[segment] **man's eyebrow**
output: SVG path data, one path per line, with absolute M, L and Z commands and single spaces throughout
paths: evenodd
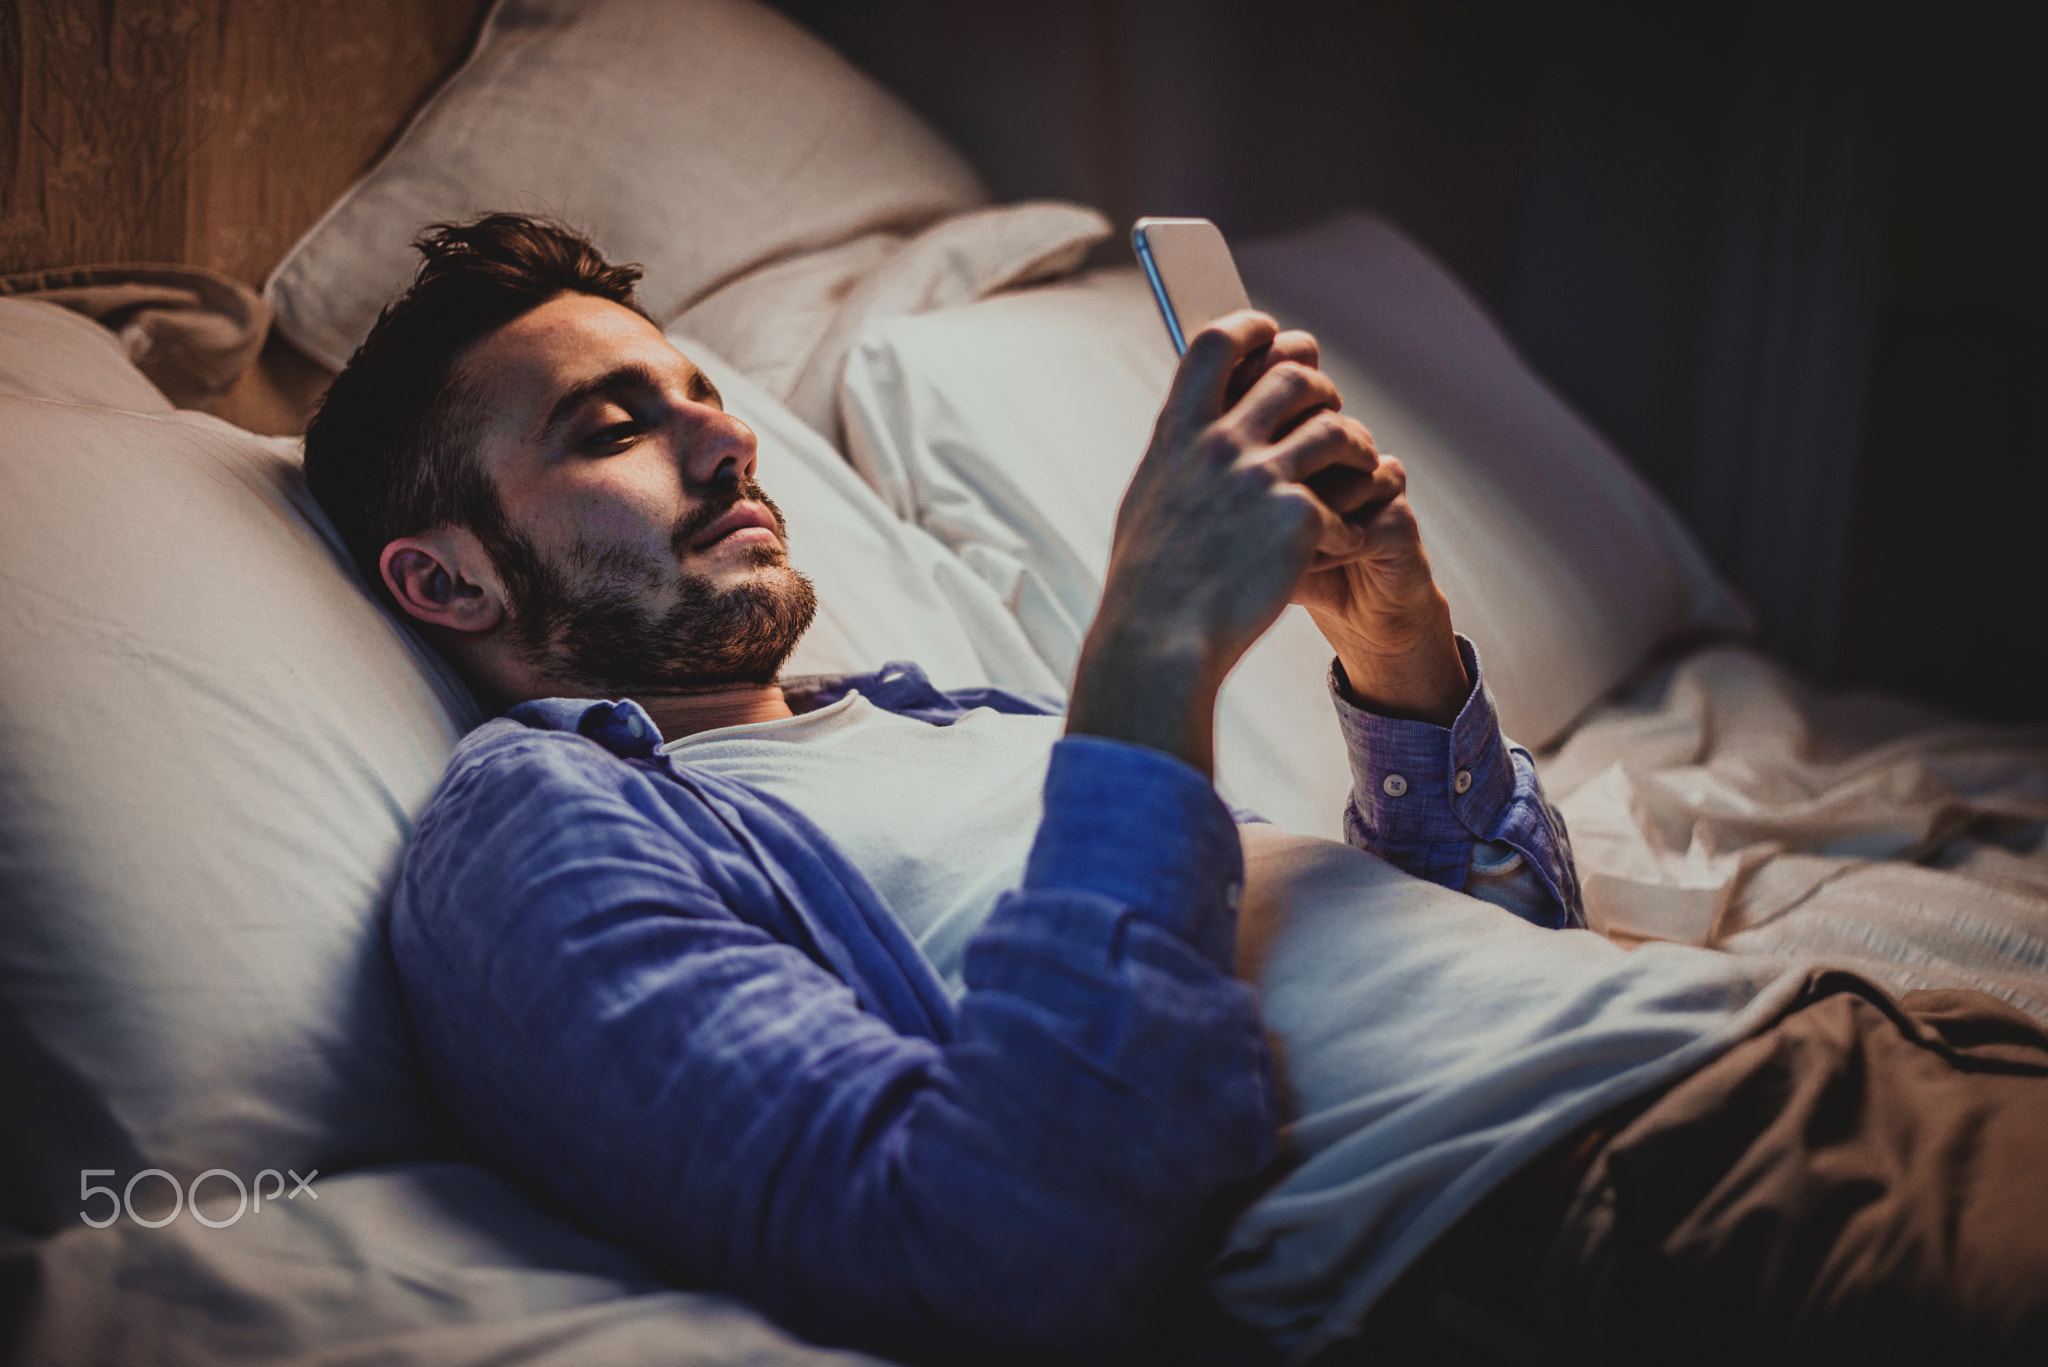
M 543 445 L 551 445 L 571 422 L 586 403 L 595 398 L 630 391 L 646 392 L 660 389 L 659 380 L 644 363 L 630 362 L 615 367 L 593 378 L 570 387 L 552 405 L 540 429 L 539 441 Z
M 540 429 L 539 441 L 542 446 L 552 445 L 585 404 L 595 398 L 627 392 L 658 392 L 662 386 L 661 378 L 643 362 L 627 362 L 566 390 L 551 407 Z M 718 391 L 701 369 L 693 364 L 686 387 L 693 400 L 719 402 Z

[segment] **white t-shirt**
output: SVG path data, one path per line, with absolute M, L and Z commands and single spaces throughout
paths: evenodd
M 964 991 L 962 968 L 966 944 L 991 914 L 998 896 L 1018 886 L 1042 815 L 1042 792 L 1051 749 L 1062 733 L 1064 719 L 975 710 L 944 727 L 882 710 L 856 691 L 831 705 L 794 717 L 697 733 L 662 747 L 677 760 L 772 794 L 804 814 L 863 872 L 957 997 Z

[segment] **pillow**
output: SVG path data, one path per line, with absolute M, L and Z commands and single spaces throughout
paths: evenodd
M 37 1232 L 70 1225 L 80 1206 L 80 1170 L 112 1169 L 117 1190 L 139 1171 L 160 1166 L 184 1182 L 215 1166 L 248 1180 L 264 1169 L 333 1172 L 372 1161 L 434 1156 L 443 1144 L 414 1075 L 382 938 L 382 911 L 417 809 L 434 789 L 453 744 L 479 716 L 467 693 L 436 656 L 376 605 L 301 482 L 296 440 L 261 438 L 200 413 L 123 411 L 40 398 L 0 396 L 0 1031 L 10 1103 L 0 1115 L 0 1221 Z M 762 440 L 761 477 L 789 516 L 796 559 L 819 583 L 819 621 L 792 668 L 835 672 L 916 657 L 943 683 L 1051 690 L 1057 683 L 992 591 L 924 532 L 897 520 L 822 440 L 699 347 L 695 353 Z M 32 362 L 65 349 L 84 359 L 66 393 L 145 399 L 148 385 L 74 315 L 42 304 L 0 305 L 0 374 L 15 389 L 38 384 Z M 135 1199 L 169 1196 L 150 1178 Z
M 1245 277 L 1264 308 L 1322 338 L 1352 404 L 1418 479 L 1418 513 L 1447 562 L 1439 574 L 1467 632 L 1499 662 L 1488 669 L 1513 735 L 1546 746 L 1668 639 L 1698 633 L 1743 633 L 1754 629 L 1753 614 L 1712 566 L 1677 516 L 1625 461 L 1529 367 L 1494 321 L 1446 269 L 1387 222 L 1355 212 L 1291 235 L 1250 244 L 1241 256 Z
M 1692 629 L 1742 629 L 1748 615 L 1659 499 L 1534 375 L 1448 273 L 1386 223 L 1352 214 L 1298 235 L 1247 246 L 1238 255 L 1252 297 L 1287 323 L 1318 332 L 1326 369 L 1385 450 L 1403 459 L 1434 568 L 1460 628 L 1478 644 L 1507 731 L 1528 744 L 1549 743 L 1668 636 Z M 875 323 L 854 347 L 841 396 L 849 457 L 900 514 L 926 526 L 997 585 L 1056 672 L 1070 670 L 1103 577 L 1117 502 L 1146 442 L 1176 363 L 1145 284 L 1134 269 L 1119 269 L 954 310 Z M 1288 693 L 1306 705 L 1306 684 Z
M 8 1221 L 39 1233 L 73 1221 L 83 1169 L 112 1169 L 116 1191 L 140 1170 L 161 1166 L 184 1182 L 215 1166 L 252 1181 L 262 1169 L 329 1170 L 380 1159 L 432 1155 L 443 1147 L 413 1073 L 378 921 L 411 821 L 476 710 L 453 676 L 369 600 L 298 477 L 296 442 L 259 438 L 200 413 L 127 413 L 34 398 L 0 397 L 0 748 L 0 1044 L 8 1077 L 27 1083 L 0 1121 L 0 1145 L 15 1158 L 0 1175 L 0 1207 Z M 136 1199 L 169 1196 L 153 1178 Z
M 871 320 L 967 304 L 998 291 L 1064 275 L 1078 268 L 1089 249 L 1109 235 L 1110 224 L 1097 210 L 1055 201 L 996 206 L 946 219 L 906 240 L 896 234 L 872 234 L 833 250 L 803 255 L 757 270 L 692 307 L 675 325 L 712 343 L 805 422 L 835 442 L 839 439 L 837 400 L 847 352 Z
M 121 340 L 114 333 L 78 313 L 54 303 L 34 299 L 0 298 L 0 395 L 46 397 L 141 413 L 172 413 L 171 401 L 133 365 Z
M 418 265 L 408 244 L 425 223 L 503 209 L 552 214 L 588 233 L 609 258 L 644 264 L 643 303 L 665 324 L 698 299 L 762 266 L 881 232 L 903 233 L 986 201 L 985 191 L 967 164 L 902 104 L 793 22 L 750 0 L 501 0 L 484 22 L 474 53 L 427 104 L 384 159 L 350 189 L 275 271 L 265 290 L 287 338 L 330 368 L 338 370 Z

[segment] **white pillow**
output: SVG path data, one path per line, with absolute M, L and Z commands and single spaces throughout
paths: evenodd
M 1239 257 L 1254 298 L 1289 324 L 1317 332 L 1352 408 L 1409 467 L 1440 577 L 1464 628 L 1487 653 L 1489 676 L 1510 732 L 1529 744 L 1549 744 L 1666 640 L 1694 632 L 1746 632 L 1754 627 L 1753 614 L 1715 570 L 1676 515 L 1591 426 L 1532 370 L 1493 320 L 1448 271 L 1392 225 L 1356 212 L 1289 235 L 1247 245 Z
M 1097 210 L 1048 200 L 992 207 L 947 218 L 907 239 L 895 233 L 873 233 L 832 249 L 796 256 L 755 270 L 690 307 L 672 326 L 706 340 L 809 425 L 836 442 L 838 394 L 847 352 L 870 320 L 967 304 L 1003 289 L 1064 275 L 1078 268 L 1090 248 L 1109 234 L 1109 224 Z
M 185 1180 L 216 1166 L 249 1180 L 265 1168 L 325 1171 L 440 1152 L 441 1140 L 415 1080 L 382 938 L 381 913 L 416 813 L 477 710 L 442 662 L 374 604 L 302 483 L 296 440 L 261 438 L 199 413 L 122 411 L 38 398 L 0 397 L 0 1066 L 11 1091 L 0 1120 L 0 1222 L 40 1231 L 73 1221 L 82 1168 L 114 1169 L 116 1187 L 148 1166 Z M 822 440 L 700 347 L 694 352 L 762 441 L 761 479 L 789 516 L 795 558 L 819 583 L 820 617 L 792 669 L 838 672 L 914 657 L 943 684 L 1058 687 L 996 595 L 921 529 L 900 523 Z M 0 385 L 33 383 L 31 360 L 66 349 L 84 359 L 70 392 L 141 399 L 146 383 L 62 310 L 27 304 L 0 307 Z M 168 1192 L 152 1178 L 137 1198 Z
M 107 379 L 104 366 L 90 366 L 95 383 L 130 384 L 136 370 L 175 407 L 215 412 L 258 357 L 273 320 L 270 309 L 246 284 L 202 267 L 161 264 L 114 264 L 53 268 L 0 277 L 0 294 L 47 306 L 61 306 L 115 335 L 132 364 L 125 379 Z M 28 383 L 19 391 L 57 397 L 77 383 L 48 373 L 61 357 L 40 358 L 45 381 Z M 104 352 L 104 343 L 80 343 L 96 355 Z M 20 355 L 16 362 L 37 366 L 37 360 Z
M 133 365 L 121 340 L 112 331 L 65 307 L 31 298 L 0 299 L 0 395 L 38 396 L 143 413 L 174 412 L 173 403 Z
M 418 265 L 409 243 L 425 223 L 505 209 L 554 215 L 588 232 L 609 258 L 644 264 L 643 302 L 664 323 L 704 295 L 757 267 L 882 231 L 900 234 L 985 201 L 986 193 L 967 164 L 900 102 L 794 23 L 751 0 L 501 0 L 483 24 L 474 54 L 425 107 L 380 164 L 353 186 L 280 265 L 265 288 L 283 333 L 314 358 L 338 370 Z
M 1748 616 L 1659 499 L 1538 379 L 1445 271 L 1386 223 L 1353 214 L 1306 233 L 1245 247 L 1238 255 L 1252 296 L 1286 323 L 1318 332 L 1326 368 L 1383 448 L 1403 459 L 1434 567 L 1459 625 L 1478 645 L 1507 731 L 1531 745 L 1553 740 L 1667 636 L 1690 628 L 1742 628 Z M 904 515 L 928 527 L 1000 588 L 1055 671 L 1069 671 L 1102 580 L 1117 501 L 1146 443 L 1175 361 L 1138 272 L 1123 268 L 961 309 L 875 323 L 853 350 L 841 396 L 848 450 L 858 469 Z M 1322 684 L 1290 686 L 1290 709 Z
M 0 1006 L 7 1075 L 26 1084 L 0 1117 L 1 1146 L 19 1158 L 0 1176 L 8 1216 L 30 1230 L 72 1223 L 84 1168 L 113 1169 L 116 1188 L 147 1166 L 167 1168 L 182 1181 L 217 1166 L 250 1181 L 263 1169 L 318 1169 L 437 1153 L 442 1145 L 414 1077 L 378 920 L 412 819 L 475 711 L 462 687 L 364 593 L 298 477 L 296 441 L 259 438 L 200 413 L 139 414 L 30 398 L 0 397 L 0 622 L 0 824 Z M 153 1178 L 137 1197 L 168 1196 Z

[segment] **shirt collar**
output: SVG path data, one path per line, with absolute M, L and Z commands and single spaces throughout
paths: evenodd
M 643 707 L 631 700 L 612 701 L 581 698 L 552 698 L 527 701 L 507 710 L 506 717 L 535 729 L 575 733 L 591 738 L 622 758 L 652 758 L 663 739 L 658 727 Z
M 634 700 L 594 700 L 586 698 L 550 698 L 526 701 L 508 710 L 505 717 L 536 729 L 580 734 L 597 741 L 620 758 L 653 758 L 665 740 L 651 716 Z M 808 699 L 811 710 L 837 701 L 856 689 L 883 709 L 915 716 L 943 712 L 947 721 L 968 710 L 937 689 L 916 663 L 894 660 L 873 673 L 838 676 L 815 676 L 783 682 L 792 696 Z

